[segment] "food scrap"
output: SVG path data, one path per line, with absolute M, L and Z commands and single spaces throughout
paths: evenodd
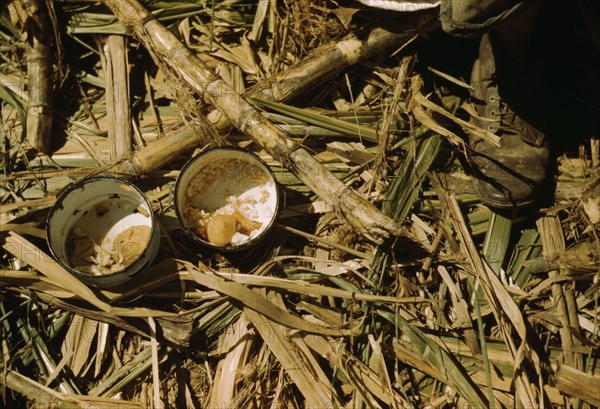
M 217 214 L 210 219 L 207 224 L 206 233 L 208 241 L 218 246 L 224 246 L 230 244 L 232 239 L 238 228 L 238 223 L 235 217 L 231 215 Z
M 247 219 L 244 215 L 237 210 L 233 211 L 233 216 L 239 224 L 239 232 L 245 235 L 249 235 L 255 230 L 261 227 L 261 223 Z
M 134 226 L 125 230 L 118 235 L 112 243 L 104 239 L 100 244 L 90 236 L 77 227 L 73 228 L 67 239 L 67 246 L 70 255 L 69 262 L 72 268 L 81 272 L 97 275 L 101 275 L 113 273 L 122 270 L 131 264 L 140 257 L 150 239 L 152 229 L 148 226 Z
M 226 246 L 230 244 L 242 244 L 244 239 L 246 240 L 253 235 L 253 233 L 261 228 L 263 224 L 257 221 L 250 220 L 239 211 L 235 209 L 231 214 L 216 212 L 206 212 L 191 207 L 188 211 L 186 218 L 192 230 L 203 239 L 217 246 Z
M 134 226 L 125 230 L 116 237 L 112 245 L 112 258 L 115 263 L 115 266 L 120 266 L 121 269 L 131 264 L 140 257 L 150 239 L 152 231 L 151 227 L 141 225 L 143 226 Z

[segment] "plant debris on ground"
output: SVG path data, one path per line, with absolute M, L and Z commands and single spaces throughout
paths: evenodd
M 0 276 L 1 408 L 64 408 L 600 408 L 600 143 L 597 138 L 599 33 L 600 21 L 590 0 L 578 0 L 572 12 L 573 39 L 589 49 L 571 65 L 582 72 L 574 81 L 548 73 L 557 99 L 548 102 L 569 142 L 582 137 L 557 153 L 555 183 L 536 209 L 498 214 L 482 204 L 472 190 L 464 140 L 470 132 L 496 145 L 497 137 L 469 124 L 468 75 L 474 49 L 470 40 L 450 40 L 440 30 L 435 8 L 412 13 L 380 11 L 352 1 L 309 0 L 241 2 L 17 0 L 2 3 L 0 25 L 0 138 L 2 145 L 0 180 Z M 109 175 L 133 182 L 148 196 L 160 228 L 160 249 L 155 262 L 118 287 L 102 289 L 85 284 L 53 260 L 47 241 L 46 219 L 61 190 L 71 183 L 96 175 Z M 269 165 L 278 182 L 282 202 L 276 223 L 263 241 L 241 252 L 220 252 L 196 244 L 186 235 L 173 207 L 173 189 L 183 163 L 206 148 L 230 145 L 255 153 Z M 547 45 L 551 69 L 560 66 L 560 42 Z

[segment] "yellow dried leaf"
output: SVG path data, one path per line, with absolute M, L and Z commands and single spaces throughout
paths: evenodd
M 596 224 L 600 222 L 600 198 L 588 198 L 582 202 L 583 209 L 585 213 L 589 219 L 591 224 Z

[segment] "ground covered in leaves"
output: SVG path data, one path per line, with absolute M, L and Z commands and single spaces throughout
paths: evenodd
M 254 140 L 233 128 L 214 133 L 206 124 L 213 106 L 100 4 L 71 0 L 41 2 L 48 10 L 47 27 L 53 67 L 50 77 L 54 123 L 47 155 L 35 150 L 26 134 L 28 96 L 28 55 L 33 28 L 20 1 L 2 5 L 0 79 L 2 166 L 0 177 L 0 277 L 1 407 L 220 408 L 526 408 L 541 407 L 587 408 L 600 406 L 599 330 L 600 284 L 600 144 L 597 138 L 597 32 L 598 18 L 572 10 L 566 35 L 549 30 L 543 48 L 548 56 L 549 107 L 556 150 L 556 182 L 534 210 L 508 214 L 492 212 L 473 194 L 463 141 L 469 130 L 468 80 L 477 42 L 447 38 L 435 25 L 378 54 L 319 79 L 303 93 L 286 102 L 253 97 L 251 90 L 287 79 L 288 70 L 349 36 L 364 37 L 377 25 L 401 32 L 417 15 L 401 16 L 345 1 L 174 2 L 146 1 L 156 18 L 232 88 L 345 183 L 401 226 L 401 233 L 378 244 L 360 235 L 325 198 L 318 196 Z M 100 173 L 130 179 L 147 194 L 160 225 L 161 245 L 156 262 L 120 287 L 100 290 L 77 281 L 51 258 L 46 239 L 46 218 L 58 192 L 71 182 Z M 172 206 L 172 189 L 185 161 L 209 146 L 229 145 L 255 152 L 270 165 L 279 183 L 282 203 L 276 224 L 264 241 L 242 252 L 221 253 L 195 245 L 185 234 Z M 108 112 L 115 95 L 128 95 L 129 113 L 119 127 L 131 127 L 130 153 L 147 172 L 139 174 L 125 167 L 109 141 L 116 130 Z M 107 72 L 107 47 L 113 37 L 123 38 L 129 83 L 115 82 Z M 183 129 L 194 129 L 192 148 L 180 149 L 164 163 L 153 162 L 164 138 Z M 569 44 L 576 41 L 589 48 L 580 56 Z

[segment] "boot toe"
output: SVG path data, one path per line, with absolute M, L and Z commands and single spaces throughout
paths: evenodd
M 549 160 L 549 149 L 546 143 L 538 147 L 527 144 L 517 135 L 502 136 L 500 149 L 483 142 L 476 143 L 473 150 L 469 156 L 473 172 L 473 184 L 476 193 L 483 203 L 491 207 L 503 209 L 528 206 L 536 202 L 547 180 L 547 171 Z

